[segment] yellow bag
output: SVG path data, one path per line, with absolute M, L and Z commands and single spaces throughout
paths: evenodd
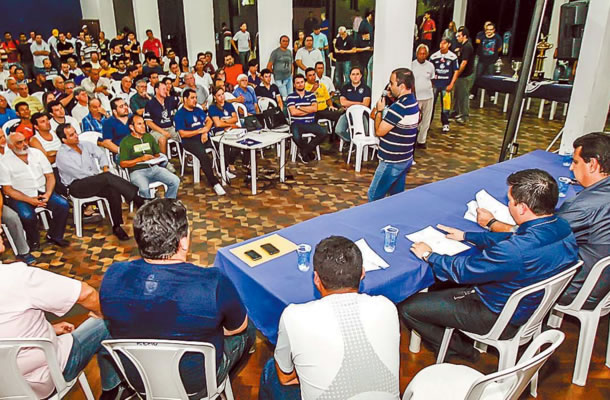
M 443 109 L 447 110 L 451 109 L 451 93 L 446 91 L 443 97 Z

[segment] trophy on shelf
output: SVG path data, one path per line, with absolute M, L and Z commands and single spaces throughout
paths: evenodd
M 548 35 L 541 34 L 541 39 L 536 46 L 536 49 L 540 52 L 536 56 L 535 70 L 533 76 L 533 80 L 541 80 L 544 78 L 544 74 L 543 67 L 544 69 L 545 52 L 553 47 L 553 44 L 547 42 Z
M 522 62 L 513 60 L 511 64 L 511 67 L 514 72 L 514 75 L 511 77 L 516 80 L 519 78 L 519 70 L 520 70 L 522 66 Z
M 495 62 L 494 67 L 494 72 L 496 75 L 500 75 L 501 73 L 502 68 L 503 64 L 502 59 L 499 57 L 497 61 Z

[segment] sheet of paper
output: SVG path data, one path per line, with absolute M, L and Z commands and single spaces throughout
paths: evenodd
M 282 256 L 296 250 L 296 244 L 278 234 L 272 234 L 272 235 L 265 237 L 231 249 L 230 252 L 251 267 L 255 267 L 266 262 Z M 271 244 L 276 247 L 279 251 L 277 254 L 270 255 L 260 246 L 267 243 Z M 245 253 L 250 250 L 253 250 L 261 256 L 261 259 L 255 261 L 248 257 Z M 296 258 L 295 260 L 294 268 L 296 269 Z M 313 259 L 313 249 L 312 252 L 311 259 Z
M 369 246 L 365 239 L 361 239 L 355 242 L 362 254 L 365 271 L 371 271 L 388 268 L 390 265 L 373 250 Z
M 464 213 L 464 218 L 468 220 L 476 223 L 477 221 L 477 216 L 476 209 L 478 208 L 478 204 L 477 201 L 473 200 L 467 203 L 467 210 L 465 214 Z
M 478 207 L 483 208 L 491 212 L 496 219 L 501 222 L 512 225 L 516 225 L 516 224 L 509 211 L 507 206 L 493 197 L 484 190 L 481 190 L 475 195 Z
M 469 249 L 470 247 L 464 243 L 446 238 L 445 234 L 436 229 L 431 226 L 428 226 L 422 230 L 406 235 L 406 238 L 414 243 L 419 242 L 423 242 L 430 246 L 433 252 L 443 255 L 448 255 L 452 256 Z
M 141 162 L 140 164 L 157 165 L 162 163 L 168 161 L 168 159 L 166 155 L 162 153 L 160 153 L 159 156 L 150 160 Z

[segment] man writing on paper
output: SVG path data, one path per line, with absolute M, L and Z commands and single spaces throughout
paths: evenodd
M 461 241 L 466 240 L 476 245 L 478 251 L 470 255 L 445 256 L 434 253 L 425 242 L 414 243 L 411 250 L 417 257 L 429 263 L 438 281 L 451 281 L 463 286 L 414 295 L 399 305 L 400 314 L 409 328 L 417 331 L 425 341 L 438 351 L 446 327 L 464 329 L 477 334 L 486 334 L 496 321 L 508 299 L 515 291 L 558 274 L 577 261 L 577 247 L 575 238 L 567 222 L 553 214 L 558 198 L 557 182 L 546 172 L 538 169 L 528 169 L 511 174 L 507 179 L 510 214 L 520 226 L 515 233 L 467 232 L 441 225 L 437 226 L 448 233 L 447 238 Z M 524 298 L 515 311 L 501 338 L 510 339 L 534 312 L 541 298 L 541 292 Z M 454 335 L 450 343 L 448 355 L 458 354 L 476 362 L 479 354 L 463 335 Z
M 576 179 L 584 188 L 578 195 L 564 202 L 557 212 L 557 216 L 566 219 L 575 235 L 579 250 L 579 258 L 584 262 L 582 267 L 577 273 L 558 302 L 563 305 L 570 304 L 582 286 L 591 269 L 598 260 L 610 254 L 610 136 L 600 133 L 590 133 L 575 140 L 573 144 L 574 150 L 573 161 L 570 167 Z M 584 309 L 590 310 L 595 308 L 599 302 L 610 290 L 610 269 L 606 269 L 599 279 L 590 296 L 584 305 Z M 495 232 L 507 232 L 518 228 L 495 220 L 490 212 L 484 209 L 477 209 L 477 221 L 481 226 L 486 227 Z

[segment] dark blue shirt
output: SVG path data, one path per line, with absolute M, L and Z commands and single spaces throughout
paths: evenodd
M 217 366 L 222 359 L 224 346 L 224 336 L 223 327 L 229 330 L 239 329 L 246 317 L 246 311 L 233 284 L 218 268 L 202 268 L 190 263 L 168 264 L 151 264 L 141 259 L 132 261 L 113 263 L 105 274 L 100 289 L 100 304 L 113 339 L 162 339 L 209 342 L 215 346 Z M 180 363 L 180 369 L 191 368 L 196 364 L 202 369 L 203 361 L 202 356 L 186 355 Z
M 453 52 L 449 51 L 443 55 L 439 50 L 431 55 L 429 61 L 435 66 L 435 77 L 431 80 L 435 88 L 446 88 L 452 80 L 454 74 L 459 68 L 458 57 Z
M 340 96 L 345 98 L 350 101 L 362 103 L 366 97 L 371 98 L 371 90 L 368 86 L 361 82 L 358 87 L 354 87 L 352 83 L 350 82 L 343 87 L 340 91 Z
M 277 101 L 277 96 L 281 95 L 280 94 L 279 88 L 274 84 L 272 83 L 268 90 L 262 83 L 256 87 L 255 90 L 257 97 L 261 97 L 273 99 L 275 101 Z
M 204 110 L 198 107 L 194 107 L 193 111 L 188 111 L 186 108 L 182 107 L 176 113 L 174 117 L 175 128 L 177 132 L 180 130 L 193 131 L 199 129 L 205 126 L 205 122 L 207 115 Z M 201 140 L 201 134 L 194 136 L 187 139 L 194 139 Z
M 451 281 L 465 285 L 472 285 L 484 304 L 493 312 L 499 314 L 509 298 L 515 291 L 554 276 L 575 263 L 578 258 L 578 247 L 569 225 L 564 219 L 554 216 L 540 218 L 521 224 L 515 233 L 469 232 L 465 234 L 465 240 L 474 243 L 478 250 L 472 255 L 443 256 L 432 253 L 428 260 L 437 278 L 442 281 Z M 518 326 L 523 325 L 536 309 L 542 297 L 540 293 L 535 293 L 522 300 L 512 317 L 511 324 Z
M 179 105 L 179 101 L 176 97 L 167 95 L 162 106 L 156 97 L 154 97 L 146 104 L 143 116 L 145 121 L 151 121 L 163 129 L 171 127 L 173 124 L 173 117 Z
M 103 130 L 102 132 L 103 140 L 110 139 L 115 145 L 119 146 L 122 139 L 127 136 L 131 133 L 129 128 L 127 124 L 124 124 L 114 116 L 113 116 L 103 121 Z
M 285 100 L 286 108 L 288 108 L 291 106 L 309 106 L 313 104 L 317 105 L 317 101 L 314 93 L 305 91 L 303 98 L 295 91 L 287 96 Z M 303 116 L 295 116 L 291 115 L 291 119 L 292 123 L 313 123 L 315 120 L 315 113 L 310 113 Z
M 221 109 L 215 104 L 213 104 L 209 107 L 208 111 L 210 118 L 214 117 L 218 117 L 221 119 L 230 119 L 233 113 L 237 113 L 234 107 L 231 103 L 225 102 L 223 108 Z M 213 131 L 215 133 L 222 132 L 225 128 L 218 127 L 214 126 Z
M 390 163 L 400 163 L 412 160 L 413 156 L 413 148 L 418 133 L 419 115 L 419 110 L 418 103 L 414 94 L 406 94 L 396 100 L 388 109 L 384 119 L 388 123 L 394 127 L 384 136 L 379 137 L 380 143 L 378 157 L 384 161 Z

